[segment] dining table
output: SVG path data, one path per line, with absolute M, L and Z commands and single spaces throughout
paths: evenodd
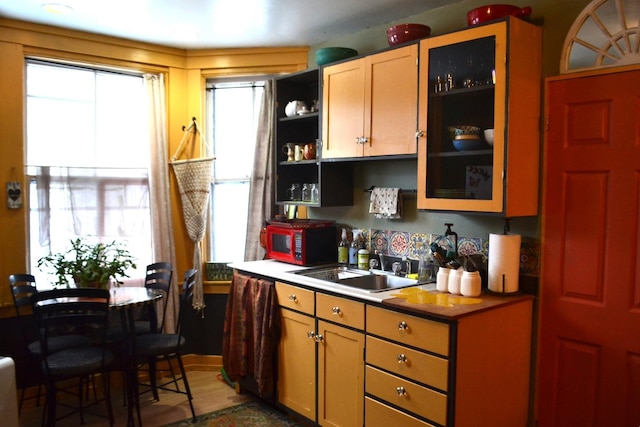
M 137 413 L 138 425 L 142 426 L 139 401 L 137 360 L 135 356 L 136 340 L 135 324 L 137 308 L 151 304 L 163 298 L 163 292 L 158 290 L 144 287 L 111 287 L 109 303 L 110 310 L 116 310 L 119 314 L 124 339 L 122 341 L 123 347 L 122 368 L 124 373 L 127 408 L 127 427 L 135 427 L 134 406 Z M 152 319 L 152 330 L 156 329 L 154 319 Z

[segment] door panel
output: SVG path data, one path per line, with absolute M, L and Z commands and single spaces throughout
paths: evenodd
M 538 423 L 545 427 L 596 426 L 640 426 L 640 364 L 640 275 L 637 268 L 639 259 L 640 117 L 640 70 L 550 81 L 547 86 L 547 131 L 545 145 L 545 176 L 543 200 L 543 256 L 541 281 L 540 330 L 538 382 Z

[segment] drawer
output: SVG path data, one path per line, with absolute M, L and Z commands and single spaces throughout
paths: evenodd
M 276 282 L 276 290 L 279 306 L 287 308 L 305 313 L 313 316 L 315 307 L 314 295 L 314 291 L 287 284 L 280 282 Z
M 316 293 L 316 317 L 332 322 L 358 329 L 364 331 L 364 303 L 359 302 L 343 298 L 320 293 Z
M 449 356 L 449 324 L 438 322 L 394 311 L 373 306 L 367 305 L 366 310 L 366 332 L 375 335 L 445 356 Z
M 366 336 L 366 363 L 442 390 L 447 392 L 448 376 L 448 360 L 405 347 L 370 336 Z
M 365 427 L 387 427 L 391 426 L 412 427 L 435 427 L 431 424 L 420 420 L 412 416 L 368 397 L 365 397 Z
M 365 389 L 366 393 L 377 397 L 396 406 L 442 425 L 446 425 L 447 419 L 447 396 L 441 393 L 400 378 L 370 366 L 366 366 Z

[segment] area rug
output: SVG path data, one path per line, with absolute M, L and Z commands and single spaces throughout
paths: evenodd
M 198 416 L 195 424 L 190 419 L 165 425 L 164 427 L 270 427 L 300 427 L 300 425 L 288 419 L 286 415 L 267 405 L 256 401 L 252 401 Z

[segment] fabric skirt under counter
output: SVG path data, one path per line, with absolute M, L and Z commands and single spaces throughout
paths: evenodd
M 281 327 L 274 282 L 245 275 L 236 272 L 233 277 L 226 308 L 223 338 L 223 367 L 228 377 L 233 381 L 237 382 L 251 378 L 257 383 L 257 392 L 260 397 L 267 397 L 273 395 L 276 381 L 276 360 L 277 348 L 280 337 Z

